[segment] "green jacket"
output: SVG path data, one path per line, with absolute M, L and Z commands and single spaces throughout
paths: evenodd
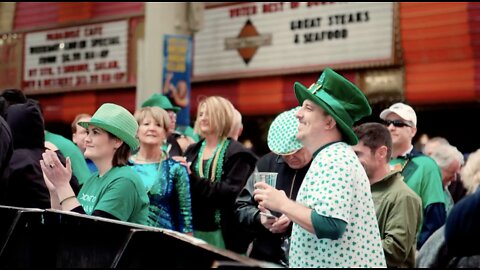
M 382 243 L 387 263 L 387 267 L 406 267 L 410 268 L 415 267 L 416 237 L 419 227 L 422 221 L 422 203 L 420 197 L 407 186 L 403 181 L 403 177 L 399 171 L 392 171 L 382 180 L 371 185 L 371 191 L 379 226 Z
M 90 169 L 88 167 L 85 158 L 79 148 L 70 140 L 60 135 L 46 131 L 45 132 L 45 141 L 48 141 L 55 145 L 63 155 L 65 158 L 69 157 L 71 161 L 72 169 L 73 173 L 78 180 L 79 184 L 83 185 L 85 181 L 89 179 L 91 175 Z

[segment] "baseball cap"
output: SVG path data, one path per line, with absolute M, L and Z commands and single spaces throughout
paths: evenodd
M 387 116 L 391 113 L 394 113 L 400 116 L 403 120 L 411 122 L 415 127 L 417 124 L 417 119 L 416 114 L 412 107 L 403 103 L 398 102 L 392 105 L 387 109 L 383 110 L 380 115 L 381 120 L 385 120 Z

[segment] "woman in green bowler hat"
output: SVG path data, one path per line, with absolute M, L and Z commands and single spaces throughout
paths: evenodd
M 149 200 L 144 187 L 139 177 L 127 164 L 131 152 L 140 146 L 136 137 L 138 125 L 133 115 L 124 108 L 118 105 L 110 103 L 105 103 L 99 108 L 88 122 L 78 122 L 81 126 L 87 129 L 86 147 L 85 156 L 93 161 L 98 168 L 98 172 L 92 175 L 84 184 L 77 198 L 68 184 L 72 172 L 70 160 L 67 158 L 66 167 L 62 165 L 53 151 L 46 150 L 40 162 L 46 183 L 50 193 L 52 208 L 75 212 L 79 213 L 146 225 Z
M 242 230 L 234 215 L 234 203 L 237 196 L 245 184 L 247 179 L 254 169 L 257 158 L 252 152 L 247 149 L 240 143 L 228 137 L 232 125 L 233 107 L 229 100 L 219 96 L 210 96 L 199 102 L 194 130 L 204 139 L 188 147 L 185 154 L 189 170 L 191 187 L 194 236 L 200 238 L 217 247 L 224 248 L 240 253 L 244 253 L 249 243 L 246 241 L 246 237 L 242 237 Z

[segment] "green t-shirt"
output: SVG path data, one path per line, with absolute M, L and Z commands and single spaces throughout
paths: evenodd
M 446 211 L 446 213 L 448 217 L 448 215 L 454 206 L 454 201 L 452 196 L 448 189 L 448 187 L 445 187 L 444 190 L 445 197 L 445 201 L 446 207 L 445 205 Z
M 443 189 L 441 171 L 435 161 L 429 157 L 424 155 L 420 155 L 409 159 L 401 158 L 395 158 L 390 161 L 390 167 L 394 170 L 400 170 L 404 178 L 404 182 L 421 198 L 423 210 L 425 210 L 430 204 L 437 203 L 442 203 L 446 205 L 446 200 Z M 422 232 L 423 224 L 428 224 L 428 218 L 424 215 L 417 234 L 417 242 L 420 237 L 420 233 Z
M 137 174 L 128 166 L 114 167 L 101 177 L 98 173 L 93 174 L 91 178 L 85 182 L 78 195 L 78 200 L 83 207 L 86 214 L 90 215 L 96 210 L 100 210 L 108 213 L 123 221 L 147 225 L 148 210 L 149 200 L 142 182 Z
M 89 169 L 84 156 L 80 150 L 73 142 L 66 138 L 60 135 L 45 131 L 45 141 L 50 142 L 56 146 L 65 158 L 69 157 L 71 162 L 72 168 L 73 173 L 77 179 L 80 185 L 83 185 L 86 180 L 90 178 L 91 174 L 90 169 Z
M 421 198 L 423 209 L 424 209 L 429 205 L 433 203 L 445 203 L 445 194 L 444 196 L 441 172 L 434 160 L 427 156 L 421 155 L 408 160 L 403 158 L 396 158 L 391 160 L 390 163 L 391 168 L 396 170 L 404 168 L 402 172 L 406 184 Z

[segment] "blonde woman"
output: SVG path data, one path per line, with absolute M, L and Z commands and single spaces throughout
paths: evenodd
M 192 204 L 194 236 L 202 239 L 215 246 L 228 249 L 240 253 L 244 253 L 248 244 L 247 239 L 242 234 L 234 215 L 233 205 L 238 194 L 245 184 L 247 179 L 254 169 L 257 158 L 241 144 L 228 137 L 232 125 L 233 113 L 233 105 L 225 98 L 217 96 L 210 96 L 199 102 L 194 130 L 204 139 L 188 147 L 185 154 L 189 167 L 192 198 Z
M 170 121 L 168 113 L 165 110 L 158 107 L 145 107 L 135 112 L 135 117 L 139 126 L 137 136 L 140 142 L 140 147 L 138 152 L 134 155 L 130 159 L 133 164 L 132 169 L 136 171 L 142 180 L 150 200 L 148 220 L 148 225 L 156 227 L 164 228 L 186 233 L 193 233 L 190 188 L 188 173 L 185 167 L 167 156 L 162 147 L 167 138 Z
M 467 161 L 461 170 L 460 175 L 461 180 L 467 190 L 467 194 L 472 194 L 476 192 L 480 184 L 480 149 L 479 149 L 469 155 Z
M 78 122 L 81 126 L 87 129 L 85 157 L 90 158 L 98 168 L 98 172 L 92 175 L 83 185 L 77 198 L 68 183 L 72 173 L 70 159 L 67 158 L 66 166 L 62 165 L 54 152 L 50 150 L 46 150 L 40 163 L 50 195 L 52 208 L 57 209 L 141 224 L 147 225 L 148 198 L 142 183 L 137 174 L 130 169 L 127 165 L 130 153 L 138 148 L 138 141 L 135 137 L 138 129 L 138 125 L 135 119 L 128 110 L 118 105 L 110 103 L 105 103 L 99 108 L 88 122 Z

